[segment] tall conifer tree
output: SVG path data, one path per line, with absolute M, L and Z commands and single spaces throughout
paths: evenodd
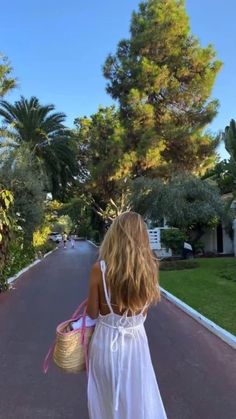
M 133 162 L 133 176 L 144 174 L 169 178 L 178 172 L 187 171 L 194 173 L 203 173 L 215 160 L 215 150 L 217 141 L 205 130 L 217 113 L 218 101 L 210 98 L 216 76 L 221 67 L 221 62 L 216 59 L 216 54 L 211 44 L 203 48 L 196 37 L 191 34 L 188 17 L 186 13 L 184 0 L 148 0 L 140 4 L 138 12 L 133 13 L 130 30 L 130 38 L 119 42 L 115 55 L 109 55 L 104 66 L 104 74 L 108 81 L 107 90 L 113 98 L 119 101 L 122 119 L 126 129 L 125 152 L 132 154 Z

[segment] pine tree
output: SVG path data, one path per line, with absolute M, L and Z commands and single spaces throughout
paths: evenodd
M 12 76 L 12 69 L 8 60 L 5 56 L 0 53 L 0 96 L 1 98 L 16 86 L 16 81 Z
M 135 154 L 135 161 L 133 167 L 133 175 L 147 174 L 152 176 L 171 177 L 178 172 L 187 171 L 194 173 L 203 173 L 215 160 L 215 150 L 217 142 L 210 134 L 205 132 L 206 127 L 213 119 L 217 113 L 218 101 L 209 99 L 216 76 L 221 67 L 221 62 L 216 59 L 216 54 L 211 44 L 204 48 L 200 46 L 198 39 L 191 34 L 188 18 L 183 0 L 150 0 L 141 3 L 138 12 L 133 13 L 130 30 L 130 39 L 120 41 L 115 55 L 109 55 L 104 66 L 104 74 L 108 81 L 107 90 L 109 94 L 120 103 L 121 115 L 126 131 L 125 149 L 127 153 Z

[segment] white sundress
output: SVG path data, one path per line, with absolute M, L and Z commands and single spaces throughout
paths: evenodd
M 89 352 L 88 393 L 89 419 L 167 419 L 151 360 L 147 338 L 144 326 L 144 322 L 147 317 L 143 314 L 145 307 L 140 314 L 128 317 L 127 313 L 120 315 L 114 313 L 111 304 L 111 298 L 106 285 L 105 274 L 106 266 L 104 261 L 100 262 L 102 273 L 104 290 L 107 304 L 111 312 L 106 315 L 99 314 L 93 336 L 90 343 Z

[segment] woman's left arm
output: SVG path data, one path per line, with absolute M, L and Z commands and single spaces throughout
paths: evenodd
M 87 308 L 87 313 L 90 318 L 95 319 L 98 317 L 99 313 L 99 283 L 101 274 L 100 269 L 99 263 L 95 263 L 92 268 L 90 276 L 89 289 L 88 299 Z

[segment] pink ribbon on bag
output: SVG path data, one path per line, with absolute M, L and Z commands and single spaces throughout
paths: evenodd
M 68 322 L 76 321 L 77 320 L 82 317 L 81 338 L 81 343 L 84 349 L 85 356 L 86 370 L 88 373 L 88 358 L 87 349 L 85 343 L 86 320 L 86 315 L 87 303 L 88 299 L 85 299 L 78 307 L 73 314 L 71 318 Z M 47 354 L 46 355 L 43 364 L 43 372 L 46 374 L 48 370 L 49 366 L 49 362 L 54 350 L 56 342 L 56 338 L 53 343 L 50 347 Z M 84 307 L 83 313 L 81 315 L 81 309 Z

